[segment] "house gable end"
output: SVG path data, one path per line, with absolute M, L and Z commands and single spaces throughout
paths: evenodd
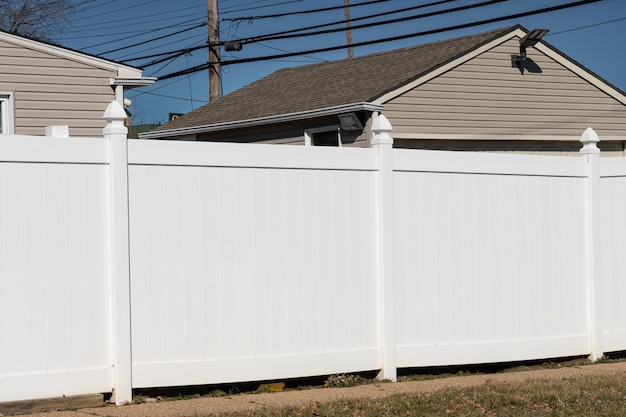
M 142 70 L 140 69 L 120 64 L 76 51 L 58 46 L 7 33 L 0 31 L 0 42 L 2 42 L 51 56 L 86 65 L 92 67 L 113 72 L 113 77 L 126 78 L 141 78 Z
M 510 32 L 488 42 L 478 46 L 467 52 L 449 61 L 430 69 L 422 74 L 418 74 L 408 82 L 391 91 L 385 92 L 378 97 L 371 99 L 374 104 L 384 104 L 397 97 L 413 89 L 422 84 L 439 76 L 489 50 L 513 38 L 524 36 L 526 32 L 518 26 Z
M 523 73 L 516 67 L 511 65 L 511 57 L 519 53 L 519 39 L 526 32 L 516 31 L 505 38 L 501 38 L 441 68 L 437 72 L 416 80 L 386 97 L 384 112 L 394 126 L 394 137 L 401 139 L 474 139 L 478 137 L 495 140 L 578 140 L 581 131 L 590 126 L 599 132 L 604 140 L 624 140 L 626 131 L 626 107 L 624 103 L 624 94 L 546 45 L 537 44 L 535 48 L 529 48 Z

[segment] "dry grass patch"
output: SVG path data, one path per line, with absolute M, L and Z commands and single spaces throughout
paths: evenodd
M 432 393 L 408 394 L 395 395 L 382 399 L 345 400 L 321 404 L 313 403 L 305 407 L 293 408 L 270 408 L 260 411 L 229 415 L 233 417 L 251 416 L 260 417 L 363 417 L 434 416 L 467 417 L 474 416 L 541 417 L 579 416 L 592 417 L 623 417 L 626 413 L 626 378 L 622 375 L 594 375 L 561 380 L 534 380 L 521 383 L 487 383 L 480 386 L 465 388 L 450 388 Z

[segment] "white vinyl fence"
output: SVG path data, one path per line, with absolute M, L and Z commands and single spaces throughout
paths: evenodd
M 584 355 L 597 359 L 605 352 L 626 350 L 626 240 L 626 158 L 599 158 L 595 133 L 589 128 L 582 137 L 586 145 L 578 158 L 392 149 L 391 127 L 382 115 L 376 119 L 371 149 L 126 140 L 123 109 L 114 102 L 104 115 L 108 122 L 103 139 L 0 136 L 0 401 L 113 391 L 118 404 L 131 400 L 133 388 L 192 385 L 267 380 L 380 369 L 380 377 L 395 380 L 397 368 L 510 361 Z

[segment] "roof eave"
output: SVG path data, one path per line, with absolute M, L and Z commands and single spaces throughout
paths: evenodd
M 301 120 L 335 115 L 347 112 L 360 111 L 382 111 L 384 106 L 368 102 L 359 102 L 350 104 L 287 114 L 271 116 L 260 118 L 229 122 L 200 126 L 176 129 L 164 130 L 153 132 L 146 132 L 139 134 L 139 139 L 154 139 L 213 132 L 272 124 L 283 123 Z
M 116 77 L 111 79 L 111 85 L 115 86 L 119 85 L 123 86 L 127 88 L 131 88 L 147 86 L 153 85 L 157 79 L 153 77 L 128 78 L 124 77 Z

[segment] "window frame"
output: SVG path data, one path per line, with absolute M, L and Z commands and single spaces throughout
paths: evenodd
M 337 132 L 337 147 L 342 147 L 341 130 L 339 125 L 326 125 L 328 126 L 323 126 L 309 129 L 305 130 L 304 133 L 305 146 L 321 146 L 319 145 L 314 145 L 314 134 L 335 131 Z
M 0 125 L 1 127 L 0 134 L 14 134 L 13 107 L 13 93 L 0 91 Z

